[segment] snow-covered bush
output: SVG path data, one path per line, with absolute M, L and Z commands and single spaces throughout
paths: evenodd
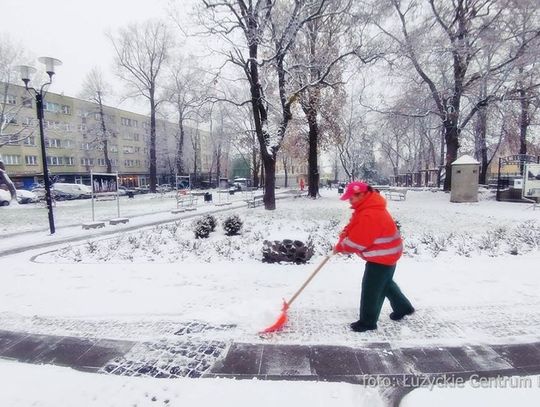
M 202 222 L 204 222 L 208 224 L 211 232 L 214 232 L 217 224 L 216 218 L 212 215 L 208 214 L 203 217 Z
M 240 230 L 242 229 L 243 223 L 240 218 L 236 215 L 234 215 L 229 217 L 223 221 L 223 228 L 227 236 L 231 236 L 239 234 Z
M 193 231 L 196 239 L 208 238 L 210 234 L 211 230 L 211 226 L 201 218 L 193 223 Z

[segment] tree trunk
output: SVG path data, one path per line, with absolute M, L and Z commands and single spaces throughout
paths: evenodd
M 99 100 L 99 104 L 100 116 L 102 135 L 102 142 L 104 150 L 104 158 L 106 163 L 107 169 L 107 173 L 112 173 L 112 164 L 108 154 L 108 139 L 105 121 L 104 117 L 103 106 L 101 99 L 100 97 Z
M 456 124 L 451 121 L 445 121 L 444 125 L 446 148 L 446 160 L 445 171 L 446 173 L 443 190 L 446 191 L 451 191 L 451 172 L 452 168 L 451 164 L 457 159 L 457 157 L 459 146 L 459 132 Z
M 181 175 L 184 173 L 183 158 L 183 147 L 185 135 L 185 131 L 183 123 L 184 121 L 183 116 L 181 113 L 179 116 L 179 123 L 180 137 L 177 141 L 176 163 L 176 167 L 177 175 Z
M 528 127 L 530 123 L 529 116 L 529 107 L 530 103 L 527 97 L 526 91 L 522 87 L 519 91 L 521 112 L 520 117 L 520 147 L 519 154 L 523 154 L 523 155 L 527 154 L 527 139 L 526 141 L 527 135 Z
M 155 101 L 154 92 L 153 88 L 150 92 L 150 192 L 155 194 L 156 190 L 157 181 L 156 150 L 156 108 Z
M 475 128 L 475 157 L 480 163 L 480 167 L 479 184 L 486 184 L 488 164 L 486 137 L 487 129 L 487 106 L 482 106 L 478 109 Z
M 317 198 L 319 191 L 319 182 L 318 159 L 318 142 L 319 132 L 317 120 L 317 111 L 311 107 L 307 113 L 309 132 L 308 174 L 308 195 L 313 198 Z
M 288 188 L 288 171 L 287 160 L 285 156 L 283 158 L 283 165 L 285 178 L 284 181 L 284 187 L 287 188 Z
M 259 174 L 259 163 L 257 159 L 257 152 L 256 148 L 252 148 L 252 167 L 253 185 L 255 188 L 259 188 L 260 183 Z
M 264 202 L 266 210 L 275 210 L 276 207 L 275 202 L 275 171 L 276 167 L 275 164 L 275 160 L 271 157 L 263 156 L 263 161 L 265 178 L 264 189 Z

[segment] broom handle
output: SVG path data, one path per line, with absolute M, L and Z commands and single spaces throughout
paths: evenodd
M 324 257 L 324 258 L 318 266 L 314 271 L 298 290 L 291 298 L 287 303 L 287 306 L 290 306 L 293 302 L 299 295 L 309 283 L 322 268 L 330 258 L 331 254 L 328 255 Z

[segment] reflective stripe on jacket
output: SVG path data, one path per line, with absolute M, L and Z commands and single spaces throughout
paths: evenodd
M 395 265 L 402 253 L 402 239 L 395 223 L 391 216 L 386 209 L 386 201 L 378 192 L 370 192 L 367 197 L 356 205 L 351 219 L 340 235 L 340 238 L 336 246 L 337 251 L 345 253 L 353 253 L 357 254 L 367 261 L 387 265 Z

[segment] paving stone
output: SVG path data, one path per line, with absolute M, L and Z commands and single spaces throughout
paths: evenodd
M 453 347 L 447 348 L 448 352 L 452 355 L 465 370 L 472 371 L 502 370 L 512 368 L 512 366 L 495 351 L 489 346 L 466 346 L 462 347 Z
M 263 350 L 261 363 L 260 374 L 286 376 L 310 376 L 314 374 L 311 367 L 310 358 L 310 347 L 306 346 L 292 345 L 265 345 Z
M 442 348 L 405 348 L 401 350 L 403 355 L 413 361 L 415 369 L 422 373 L 435 373 L 460 372 L 465 370 L 448 351 Z
M 43 363 L 54 364 L 64 366 L 69 366 L 78 365 L 78 359 L 92 347 L 98 340 L 93 340 L 69 337 L 64 337 L 58 342 L 43 351 L 34 359 L 34 363 Z
M 358 375 L 362 373 L 360 366 L 356 357 L 355 350 L 351 348 L 347 348 L 335 346 L 315 346 L 311 348 L 310 359 L 312 369 L 318 376 L 345 375 Z
M 411 361 L 406 358 L 399 349 L 388 349 L 378 350 L 370 348 L 371 349 L 355 349 L 355 354 L 360 366 L 361 371 L 365 374 L 405 374 L 416 373 Z
M 78 358 L 76 362 L 80 368 L 93 370 L 102 368 L 107 365 L 107 363 L 117 357 L 119 357 L 128 352 L 135 346 L 135 342 L 102 339 L 99 340 Z
M 0 356 L 9 348 L 19 342 L 29 335 L 25 333 L 12 332 L 0 330 Z
M 234 373 L 253 375 L 258 375 L 260 368 L 263 351 L 263 345 L 244 344 L 240 343 L 234 343 L 230 347 L 224 360 L 219 363 L 210 369 L 210 373 L 223 374 L 236 374 Z
M 493 346 L 493 349 L 514 367 L 518 368 L 536 366 L 540 366 L 540 349 L 534 344 L 518 344 L 514 345 L 501 345 Z
M 42 359 L 38 360 L 38 356 L 46 351 L 53 349 L 54 347 L 62 338 L 57 336 L 37 335 L 29 335 L 24 338 L 3 351 L 1 355 L 3 357 L 12 358 L 25 363 L 49 363 L 51 360 L 44 360 Z M 50 357 L 52 361 L 53 356 L 51 354 Z

